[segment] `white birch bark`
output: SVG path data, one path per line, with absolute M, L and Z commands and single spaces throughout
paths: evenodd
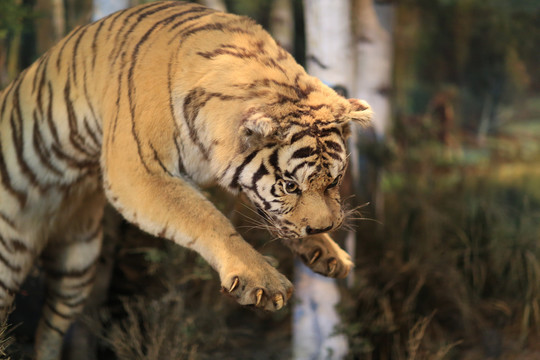
M 225 4 L 224 0 L 200 0 L 199 3 L 205 6 L 219 11 L 226 12 L 227 12 L 226 4 Z
M 355 64 L 355 80 L 351 96 L 366 100 L 374 110 L 373 127 L 376 139 L 369 139 L 364 135 L 364 141 L 383 141 L 390 124 L 391 106 L 389 95 L 392 84 L 392 73 L 393 43 L 392 38 L 394 6 L 386 4 L 375 4 L 373 0 L 353 0 L 353 12 Z M 356 193 L 362 196 L 369 196 L 359 192 L 360 188 L 365 192 L 368 187 L 363 180 L 362 176 L 367 177 L 368 173 L 361 176 L 360 164 L 360 155 L 357 150 L 360 136 L 358 132 L 353 131 L 350 139 L 351 157 L 350 167 L 353 181 L 357 186 Z M 376 218 L 382 218 L 384 213 L 384 203 L 383 194 L 378 187 L 380 171 L 375 170 L 377 174 L 369 174 L 370 178 L 376 178 L 375 189 L 368 190 L 375 193 L 368 195 L 373 199 Z M 348 247 L 354 245 L 353 237 L 350 233 L 346 242 L 348 251 L 353 251 Z
M 355 73 L 356 79 L 353 89 L 352 95 L 367 101 L 373 109 L 375 116 L 373 123 L 376 134 L 380 140 L 388 129 L 391 112 L 389 93 L 391 86 L 392 61 L 393 51 L 392 37 L 393 7 L 389 5 L 376 5 L 373 0 L 353 0 L 354 4 L 353 9 L 355 36 Z
M 110 14 L 119 10 L 125 9 L 131 5 L 129 0 L 93 0 L 93 4 L 92 21 L 96 21 Z
M 298 261 L 295 270 L 295 285 L 298 301 L 295 305 L 293 319 L 293 349 L 294 359 L 342 359 L 348 353 L 348 345 L 345 336 L 333 334 L 336 326 L 341 322 L 335 307 L 339 303 L 340 296 L 335 280 L 323 277 L 312 272 Z M 349 0 L 304 0 L 304 11 L 306 30 L 307 54 L 306 59 L 308 72 L 317 77 L 331 87 L 338 86 L 350 89 L 352 72 L 351 51 L 351 43 L 350 4 Z

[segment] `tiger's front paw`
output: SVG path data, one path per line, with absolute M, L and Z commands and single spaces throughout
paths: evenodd
M 251 305 L 265 310 L 274 311 L 281 309 L 287 302 L 291 296 L 293 291 L 293 285 L 287 278 L 270 265 L 262 256 L 255 266 L 247 266 L 243 264 L 237 264 L 225 274 L 221 277 L 222 281 L 222 292 L 235 298 L 241 305 Z
M 349 254 L 343 250 L 326 234 L 321 234 L 303 238 L 305 239 L 286 240 L 285 244 L 291 248 L 302 260 L 309 268 L 315 272 L 328 277 L 337 278 L 345 278 L 354 266 Z

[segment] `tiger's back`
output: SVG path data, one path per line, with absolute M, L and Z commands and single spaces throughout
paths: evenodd
M 344 218 L 337 186 L 346 166 L 345 139 L 350 119 L 366 123 L 372 113 L 363 101 L 343 99 L 316 79 L 309 76 L 261 27 L 248 18 L 213 11 L 202 6 L 171 1 L 151 3 L 121 11 L 95 23 L 75 29 L 25 71 L 0 94 L 0 317 L 5 317 L 14 295 L 37 257 L 41 257 L 47 278 L 48 296 L 38 330 L 36 348 L 38 359 L 58 359 L 62 338 L 75 315 L 80 312 L 91 288 L 102 239 L 101 218 L 107 200 L 128 220 L 151 234 L 166 238 L 198 252 L 218 271 L 224 288 L 242 304 L 250 304 L 273 311 L 283 307 L 292 292 L 292 284 L 241 238 L 226 218 L 199 192 L 195 184 L 217 184 L 233 192 L 245 192 L 278 235 L 291 240 L 286 243 L 318 272 L 335 277 L 345 276 L 352 266 L 350 259 L 329 237 L 316 235 L 339 227 Z M 314 236 L 313 241 L 299 241 L 299 237 Z

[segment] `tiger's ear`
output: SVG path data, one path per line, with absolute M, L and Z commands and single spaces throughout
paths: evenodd
M 351 127 L 350 123 L 351 121 L 359 124 L 364 128 L 371 126 L 371 121 L 373 114 L 371 108 L 367 102 L 363 100 L 355 99 L 347 99 L 351 106 L 349 113 L 344 116 L 344 122 L 342 126 L 342 132 L 344 137 L 347 138 L 351 135 Z
M 251 110 L 245 114 L 240 127 L 240 134 L 243 139 L 243 145 L 248 148 L 253 146 L 262 145 L 270 141 L 277 140 L 278 124 L 271 118 L 264 113 L 259 111 Z
M 367 102 L 363 100 L 355 99 L 347 99 L 351 105 L 351 110 L 345 117 L 349 120 L 357 123 L 363 127 L 367 127 L 371 126 L 371 120 L 373 115 L 373 111 Z

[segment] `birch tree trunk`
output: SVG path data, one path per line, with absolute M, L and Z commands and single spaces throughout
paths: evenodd
M 360 198 L 372 199 L 375 210 L 376 218 L 382 219 L 384 212 L 384 202 L 383 195 L 379 188 L 380 171 L 373 167 L 360 169 L 361 165 L 367 163 L 357 151 L 359 142 L 372 142 L 383 141 L 390 124 L 391 106 L 389 95 L 392 84 L 393 41 L 392 37 L 394 6 L 387 4 L 375 4 L 373 0 L 353 0 L 354 49 L 355 53 L 355 82 L 353 88 L 352 96 L 366 100 L 372 108 L 375 114 L 373 120 L 374 138 L 365 133 L 361 137 L 358 132 L 353 131 L 350 141 L 352 151 L 350 165 L 353 182 L 356 186 L 356 193 Z M 352 244 L 351 234 L 348 235 L 347 244 Z
M 116 11 L 124 9 L 130 6 L 130 0 L 93 0 L 92 21 L 96 21 Z
M 340 319 L 335 308 L 340 298 L 339 292 L 335 280 L 323 277 L 312 272 L 297 260 L 295 267 L 295 285 L 298 302 L 295 306 L 293 317 L 293 351 L 295 359 L 341 359 L 348 353 L 348 345 L 345 337 L 341 335 L 333 335 L 335 327 L 339 324 Z M 306 59 L 308 72 L 332 87 L 350 88 L 350 82 L 352 70 L 351 53 L 351 43 L 350 4 L 349 0 L 304 0 L 304 11 L 306 31 L 307 53 Z
M 205 6 L 219 11 L 226 12 L 227 12 L 226 4 L 225 4 L 224 0 L 201 0 L 198 2 Z
M 393 12 L 393 6 L 382 4 L 374 4 L 374 0 L 353 0 L 354 35 L 355 49 L 355 71 L 356 79 L 352 95 L 365 100 L 369 103 L 375 114 L 373 125 L 378 139 L 383 138 L 388 128 L 391 112 L 389 93 L 392 85 L 391 80 L 393 48 L 392 38 Z

